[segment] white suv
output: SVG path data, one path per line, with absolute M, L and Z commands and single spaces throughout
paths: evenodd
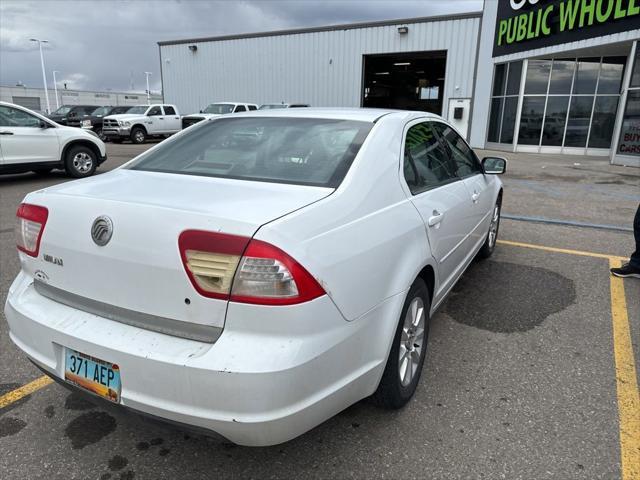
M 94 133 L 87 130 L 59 125 L 46 117 L 23 107 L 0 101 L 0 173 L 19 173 L 31 171 L 44 174 L 56 168 L 65 169 L 68 175 L 77 178 L 87 177 L 93 174 L 98 166 L 107 159 L 105 144 Z

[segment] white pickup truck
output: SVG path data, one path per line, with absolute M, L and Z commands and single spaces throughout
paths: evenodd
M 142 144 L 150 137 L 167 136 L 182 130 L 181 118 L 175 105 L 161 104 L 135 106 L 123 114 L 104 116 L 102 134 L 109 140 L 115 143 L 119 143 L 129 138 L 133 143 Z
M 219 102 L 217 103 L 209 104 L 205 109 L 201 110 L 199 114 L 193 114 L 182 116 L 182 127 L 183 129 L 188 127 L 203 120 L 227 114 L 257 110 L 258 106 L 254 104 L 242 102 Z

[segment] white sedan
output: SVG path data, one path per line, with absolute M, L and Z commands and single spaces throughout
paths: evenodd
M 410 400 L 418 384 L 425 356 L 429 319 L 475 256 L 488 257 L 496 246 L 503 186 L 495 175 L 505 171 L 506 161 L 500 158 L 479 159 L 455 130 L 438 116 L 417 111 L 285 109 L 236 115 L 204 121 L 145 152 L 121 168 L 87 180 L 50 187 L 27 195 L 17 214 L 18 247 L 22 270 L 11 286 L 5 308 L 11 339 L 50 377 L 132 410 L 216 432 L 241 445 L 272 445 L 292 439 L 371 394 L 382 407 L 400 408 Z

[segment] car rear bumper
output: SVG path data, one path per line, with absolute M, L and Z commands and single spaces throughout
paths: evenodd
M 230 303 L 224 331 L 214 344 L 174 337 L 113 321 L 63 305 L 41 296 L 35 291 L 31 277 L 21 273 L 11 287 L 5 308 L 12 341 L 44 370 L 60 379 L 64 378 L 64 347 L 70 348 L 119 365 L 122 379 L 121 404 L 128 408 L 173 422 L 213 431 L 238 444 L 256 446 L 277 444 L 294 438 L 334 415 L 351 404 L 373 393 L 382 374 L 390 340 L 397 323 L 389 318 L 396 318 L 403 299 L 397 296 L 386 301 L 359 320 L 346 322 L 328 296 L 292 307 L 264 307 Z

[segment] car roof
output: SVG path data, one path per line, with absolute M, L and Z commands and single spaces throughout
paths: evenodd
M 252 116 L 265 116 L 282 117 L 305 118 L 317 118 L 374 122 L 383 117 L 389 115 L 400 116 L 408 118 L 430 117 L 437 118 L 441 118 L 433 113 L 413 111 L 385 109 L 363 108 L 328 108 L 308 107 L 310 108 L 288 109 L 259 110 L 248 112 L 244 112 L 233 115 Z

